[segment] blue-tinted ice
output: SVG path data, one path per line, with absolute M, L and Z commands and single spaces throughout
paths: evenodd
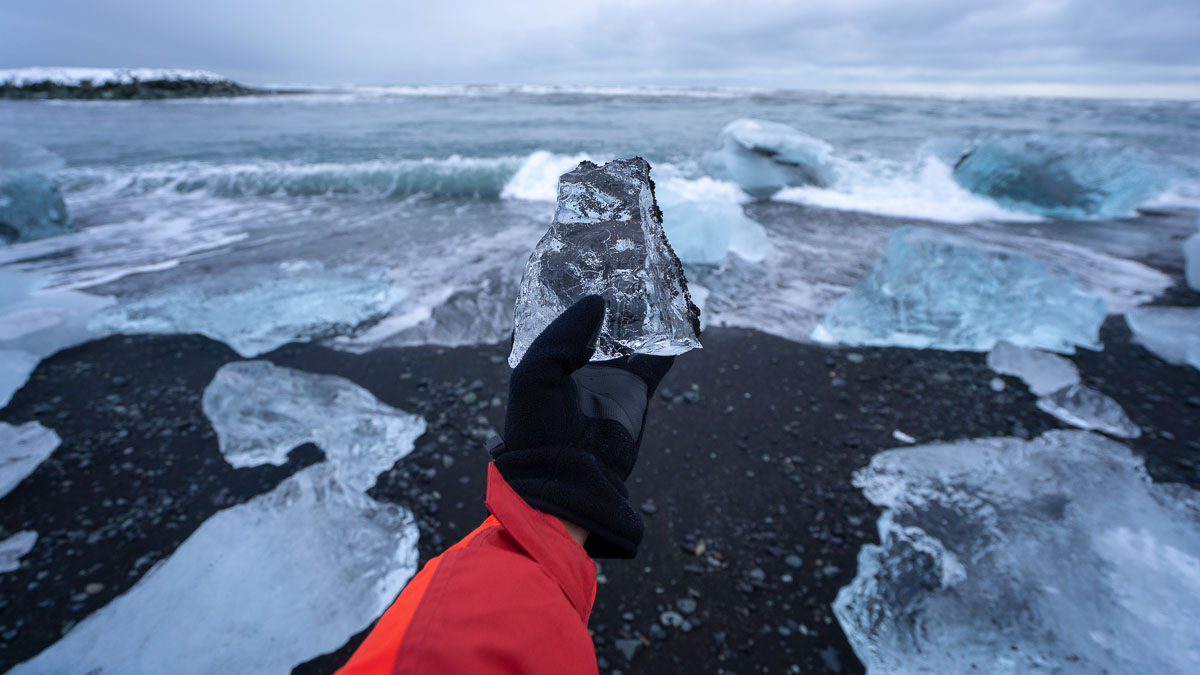
M 1200 370 L 1200 307 L 1173 307 L 1151 306 L 1137 308 L 1126 313 L 1125 320 L 1134 335 L 1136 341 L 1167 362 L 1178 365 L 1189 365 Z
M 885 253 L 850 291 L 835 302 L 812 335 L 820 342 L 956 350 L 989 351 L 1001 340 L 1020 346 L 1073 354 L 1076 346 L 1099 348 L 1098 330 L 1106 315 L 1105 301 L 1085 290 L 1069 270 L 1010 250 L 934 230 L 907 226 L 892 230 Z
M 43 148 L 31 145 L 0 141 L 0 244 L 34 240 L 74 231 L 75 226 L 68 212 L 55 177 L 63 163 L 61 159 Z
M 718 148 L 707 156 L 706 161 L 710 169 L 716 176 L 735 182 L 751 196 L 767 198 L 784 187 L 810 185 L 824 186 L 832 182 L 833 174 L 828 159 L 832 146 L 822 140 L 812 137 L 784 124 L 756 119 L 739 119 L 727 125 L 718 136 Z
M 833 610 L 855 652 L 872 675 L 923 673 L 1055 673 L 1063 675 L 1106 673 L 1190 674 L 1200 662 L 1200 493 L 1183 485 L 1151 483 L 1141 460 L 1125 446 L 1093 433 L 1055 430 L 1029 442 L 1007 437 L 891 450 L 878 454 L 853 480 L 871 502 L 885 509 L 877 524 L 881 544 L 864 546 L 859 554 L 857 577 L 838 593 Z
M 605 297 L 607 309 L 593 360 L 606 360 L 633 353 L 676 355 L 699 347 L 699 310 L 691 301 L 682 266 L 663 233 L 662 217 L 655 199 L 649 164 L 641 158 L 613 161 L 600 166 L 586 160 L 560 178 L 556 212 L 550 228 L 531 254 L 516 303 L 514 342 L 508 363 L 515 368 L 532 342 L 548 324 L 578 299 L 593 294 Z

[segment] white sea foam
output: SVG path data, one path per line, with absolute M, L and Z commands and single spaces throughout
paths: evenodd
M 538 150 L 528 156 L 515 173 L 507 182 L 501 192 L 501 198 L 546 201 L 554 202 L 557 198 L 557 188 L 558 178 L 563 174 L 573 169 L 584 160 L 597 161 L 585 154 L 569 155 L 556 154 L 543 150 Z

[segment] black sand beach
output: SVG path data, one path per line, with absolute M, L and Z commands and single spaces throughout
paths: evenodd
M 603 672 L 861 672 L 830 608 L 838 589 L 853 579 L 858 549 L 875 540 L 876 511 L 849 480 L 879 450 L 903 445 L 891 435 L 898 429 L 922 443 L 1003 435 L 1030 437 L 1063 425 L 1034 407 L 1035 399 L 1014 377 L 997 393 L 983 354 L 872 348 L 830 349 L 791 342 L 748 330 L 717 328 L 706 332 L 704 349 L 679 358 L 656 396 L 631 494 L 646 518 L 646 538 L 636 561 L 602 561 L 598 599 L 590 623 Z M 80 620 L 121 594 L 216 511 L 268 491 L 286 476 L 322 457 L 313 445 L 297 448 L 286 466 L 233 469 L 223 460 L 199 400 L 218 367 L 239 357 L 224 345 L 199 336 L 115 336 L 66 350 L 42 362 L 0 417 L 9 424 L 35 420 L 59 433 L 63 445 L 0 504 L 0 538 L 31 528 L 41 537 L 18 571 L 0 575 L 0 670 L 5 670 L 48 647 Z M 430 427 L 411 454 L 380 476 L 371 496 L 410 506 L 419 521 L 421 564 L 476 526 L 481 518 L 486 461 L 481 441 L 502 425 L 508 370 L 505 346 L 385 349 L 358 355 L 295 343 L 262 357 L 282 366 L 347 377 L 390 405 L 424 416 Z M 1110 317 L 1102 329 L 1103 351 L 1075 355 L 1085 383 L 1116 399 L 1144 433 L 1127 444 L 1143 457 L 1154 480 L 1200 485 L 1200 372 L 1166 364 L 1133 342 L 1122 319 Z M 338 651 L 298 667 L 296 673 L 328 673 L 344 662 L 363 634 Z M 1161 303 L 1195 305 L 1199 295 L 1177 285 Z

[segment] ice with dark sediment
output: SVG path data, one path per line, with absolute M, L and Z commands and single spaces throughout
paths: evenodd
M 810 185 L 825 186 L 833 181 L 833 172 L 828 158 L 833 147 L 824 141 L 808 135 L 784 124 L 764 120 L 745 118 L 730 122 L 718 135 L 717 149 L 706 156 L 705 161 L 710 171 L 718 177 L 736 182 L 744 191 L 755 197 L 766 198 L 786 187 Z
M 1125 320 L 1134 335 L 1135 340 L 1165 361 L 1177 365 L 1189 365 L 1200 370 L 1200 307 L 1172 307 L 1150 306 L 1137 308 L 1126 313 Z
M 699 310 L 691 301 L 681 262 L 666 239 L 647 161 L 638 157 L 597 165 L 586 160 L 560 178 L 556 211 L 549 231 L 542 237 L 529 258 L 516 303 L 513 347 L 508 359 L 515 368 L 532 342 L 550 322 L 576 301 L 588 295 L 600 295 L 606 300 L 606 314 L 596 345 L 594 360 L 606 360 L 633 353 L 676 355 L 699 347 Z
M 1075 347 L 1099 348 L 1098 330 L 1106 315 L 1105 301 L 1084 289 L 1072 272 L 1058 265 L 1046 263 L 1014 251 L 932 229 L 904 226 L 891 231 L 884 254 L 849 292 L 834 302 L 811 336 L 818 342 L 954 350 L 989 351 L 1001 340 L 1019 346 L 1073 354 Z
M 62 159 L 42 147 L 0 140 L 0 243 L 11 243 L 35 240 L 75 231 L 76 227 L 69 214 L 55 176 L 63 165 Z
M 316 442 L 327 459 L 297 472 L 268 493 L 223 510 L 204 522 L 169 558 L 144 576 L 131 590 L 84 619 L 56 644 L 14 669 L 12 673 L 83 672 L 126 673 L 287 673 L 300 663 L 335 650 L 383 613 L 417 568 L 417 527 L 407 509 L 374 500 L 365 493 L 381 474 L 409 452 L 426 425 L 421 418 L 387 406 L 360 387 L 340 377 L 305 373 L 262 362 L 236 362 L 222 367 L 204 393 L 204 409 L 217 433 L 222 453 L 237 467 L 279 462 L 293 443 Z
M 1038 408 L 1065 423 L 1083 429 L 1100 431 L 1123 438 L 1139 438 L 1142 430 L 1131 421 L 1118 403 L 1102 393 L 1081 384 L 1075 384 L 1038 398 L 1037 404 Z
M 58 447 L 61 441 L 54 431 L 34 421 L 18 425 L 0 422 L 0 499 L 8 494 L 28 476 Z
M 1033 134 L 992 138 L 978 143 L 959 159 L 954 169 L 954 179 L 967 190 L 992 198 L 1005 207 L 1048 216 L 1068 218 L 1115 217 L 1130 215 L 1135 208 L 1164 189 L 1171 176 L 1161 163 L 1136 147 L 1105 139 L 1055 135 Z
M 1200 660 L 1200 493 L 1183 485 L 1152 483 L 1140 459 L 1122 444 L 1087 431 L 1050 431 L 1031 441 L 1012 438 L 981 439 L 890 450 L 876 455 L 853 479 L 871 502 L 885 509 L 877 524 L 880 542 L 861 548 L 856 578 L 839 592 L 833 610 L 857 656 L 872 674 L 943 673 L 1137 673 L 1188 674 Z
M 1080 376 L 1078 370 L 1070 360 L 1061 356 L 1033 349 L 1018 347 L 1002 340 L 988 353 L 987 364 L 994 372 L 1021 378 L 1033 393 L 1039 396 L 1049 394 L 1080 382 Z

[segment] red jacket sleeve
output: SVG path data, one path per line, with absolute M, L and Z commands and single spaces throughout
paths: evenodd
M 556 518 L 530 508 L 507 484 L 493 465 L 489 465 L 487 507 L 492 515 L 475 531 L 434 559 L 414 577 L 340 672 L 349 675 L 465 673 L 484 675 L 504 673 L 552 674 L 598 673 L 594 648 L 586 627 L 595 593 L 595 565 Z

